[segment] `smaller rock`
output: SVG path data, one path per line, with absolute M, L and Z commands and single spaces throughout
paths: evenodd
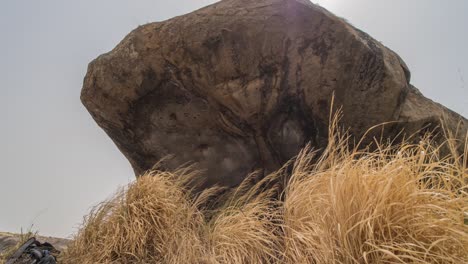
M 19 241 L 19 239 L 15 237 L 11 236 L 5 236 L 2 234 L 0 234 L 0 254 L 4 254 L 5 253 L 11 248 L 17 245 Z
M 18 245 L 22 241 L 21 236 L 20 234 L 4 233 L 0 232 L 0 254 L 4 254 L 6 253 L 12 248 Z M 53 245 L 57 250 L 62 251 L 67 247 L 71 240 L 67 239 L 51 237 L 39 236 L 34 236 L 36 237 L 38 241 L 42 243 L 47 242 Z

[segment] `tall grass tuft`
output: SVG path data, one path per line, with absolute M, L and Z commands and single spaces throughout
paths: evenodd
M 127 188 L 117 193 L 114 198 L 101 204 L 92 210 L 85 220 L 82 228 L 73 242 L 69 247 L 63 260 L 64 263 L 183 263 L 189 263 L 203 255 L 203 245 L 200 232 L 204 222 L 203 216 L 190 200 L 180 178 L 192 176 L 180 171 L 175 173 L 155 171 L 142 177 L 133 183 Z
M 376 142 L 373 149 L 350 148 L 349 136 L 331 127 L 328 147 L 319 154 L 307 146 L 290 164 L 256 184 L 252 183 L 256 175 L 249 176 L 236 190 L 228 191 L 215 187 L 196 195 L 187 188 L 189 180 L 197 175 L 184 169 L 174 172 L 153 171 L 135 181 L 109 201 L 102 203 L 89 214 L 74 241 L 62 257 L 63 263 L 443 263 L 468 263 L 468 226 L 465 222 L 468 214 L 468 139 L 464 143 L 464 153 L 456 153 L 456 142 L 449 140 L 441 144 L 433 142 L 430 137 L 424 137 L 417 145 L 406 142 L 395 144 Z M 273 184 L 285 180 L 287 174 L 286 184 Z M 451 150 L 451 154 L 445 155 L 447 149 Z

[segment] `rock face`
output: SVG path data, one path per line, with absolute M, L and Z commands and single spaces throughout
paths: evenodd
M 144 25 L 134 30 L 112 51 L 100 56 L 89 65 L 81 96 L 81 100 L 99 125 L 104 129 L 131 163 L 137 176 L 171 153 L 175 156 L 163 165 L 171 170 L 188 162 L 195 162 L 204 170 L 209 184 L 236 185 L 250 172 L 256 169 L 274 170 L 291 158 L 309 141 L 316 149 L 326 146 L 331 97 L 335 93 L 335 106 L 341 106 L 344 113 L 342 124 L 349 127 L 354 136 L 360 137 L 369 127 L 393 120 L 400 123 L 386 126 L 385 135 L 393 138 L 402 128 L 408 133 L 412 133 L 430 124 L 437 125 L 441 117 L 447 117 L 447 127 L 454 129 L 459 121 L 461 133 L 466 133 L 468 126 L 467 120 L 423 96 L 410 83 L 410 71 L 400 57 L 377 41 L 324 9 L 305 0 L 224 0 L 195 12 L 166 21 Z

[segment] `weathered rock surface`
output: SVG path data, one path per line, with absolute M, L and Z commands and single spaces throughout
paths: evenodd
M 430 124 L 437 125 L 441 117 L 447 117 L 447 128 L 455 129 L 459 121 L 461 134 L 466 134 L 468 126 L 467 120 L 423 96 L 410 83 L 410 71 L 400 57 L 377 41 L 324 9 L 305 0 L 225 0 L 195 12 L 166 21 L 144 25 L 134 30 L 112 51 L 100 56 L 89 65 L 81 96 L 82 101 L 98 124 L 104 129 L 131 163 L 137 175 L 150 168 L 160 159 L 170 154 L 176 156 L 164 165 L 171 170 L 187 162 L 195 162 L 204 170 L 209 184 L 216 182 L 226 185 L 234 185 L 240 182 L 247 173 L 259 168 L 273 170 L 292 157 L 309 141 L 317 148 L 326 146 L 331 97 L 335 93 L 335 105 L 342 106 L 344 114 L 342 122 L 358 138 L 370 127 L 387 121 L 400 121 L 396 124 L 386 126 L 385 135 L 393 138 L 402 128 L 408 133 L 412 133 Z

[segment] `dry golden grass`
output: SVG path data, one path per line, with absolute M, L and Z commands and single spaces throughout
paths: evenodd
M 203 255 L 203 245 L 201 239 L 200 229 L 204 224 L 204 217 L 187 196 L 182 181 L 175 177 L 193 177 L 186 171 L 179 171 L 175 173 L 163 172 L 150 173 L 131 184 L 128 189 L 120 191 L 114 198 L 96 207 L 88 216 L 85 221 L 85 225 L 67 251 L 64 263 L 107 263 L 111 262 L 124 263 L 138 263 L 142 262 L 161 263 L 187 263 Z
M 415 146 L 405 145 L 396 149 L 391 147 L 381 148 L 376 152 L 370 153 L 349 152 L 344 145 L 337 146 L 316 165 L 311 166 L 306 151 L 296 165 L 291 179 L 285 192 L 283 222 L 286 258 L 288 263 L 468 263 L 468 226 L 464 224 L 464 215 L 468 210 L 468 197 L 467 193 L 468 175 L 466 161 L 454 160 L 452 156 L 441 160 L 436 154 L 437 150 L 422 142 Z
M 437 263 L 468 263 L 468 225 L 464 224 L 468 208 L 468 146 L 465 142 L 465 155 L 457 155 L 454 141 L 447 140 L 444 144 L 453 154 L 446 156 L 441 155 L 442 146 L 423 139 L 419 144 L 404 143 L 396 145 L 377 144 L 377 151 L 361 151 L 349 148 L 348 136 L 330 129 L 329 145 L 320 157 L 314 158 L 315 154 L 308 148 L 302 151 L 291 165 L 292 169 L 280 199 L 275 199 L 277 191 L 273 188 L 261 189 L 283 179 L 289 165 L 252 187 L 249 176 L 238 189 L 227 194 L 216 187 L 195 196 L 186 188 L 188 180 L 197 176 L 188 169 L 172 173 L 155 171 L 141 177 L 110 200 L 95 208 L 86 219 L 81 230 L 62 258 L 63 263 Z M 222 193 L 224 198 L 217 203 L 210 202 Z

